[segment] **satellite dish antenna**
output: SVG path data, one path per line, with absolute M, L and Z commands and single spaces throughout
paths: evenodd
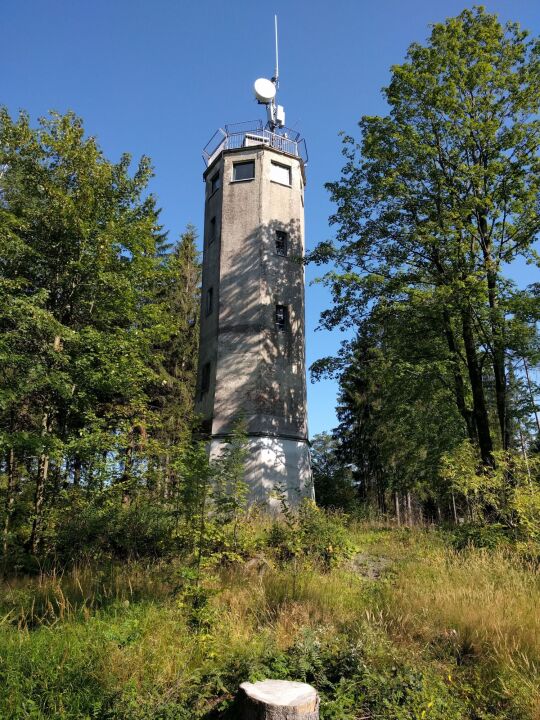
M 257 102 L 267 106 L 268 127 L 273 131 L 277 128 L 283 127 L 285 122 L 285 114 L 283 106 L 276 104 L 276 96 L 279 85 L 278 43 L 278 34 L 277 15 L 274 16 L 275 34 L 275 73 L 271 80 L 264 78 L 257 79 L 254 84 L 254 92 Z
M 254 93 L 259 103 L 266 104 L 271 103 L 275 98 L 277 89 L 275 85 L 272 81 L 265 78 L 258 78 L 254 84 Z

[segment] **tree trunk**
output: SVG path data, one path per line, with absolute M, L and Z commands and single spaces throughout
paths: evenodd
M 503 449 L 509 449 L 511 436 L 508 418 L 508 399 L 505 363 L 504 332 L 498 304 L 496 281 L 496 273 L 492 270 L 488 270 L 487 275 L 492 341 L 492 361 L 494 373 L 497 411 Z
M 485 398 L 482 374 L 477 355 L 476 346 L 469 309 L 465 308 L 461 310 L 463 335 L 467 364 L 473 399 L 473 409 L 478 436 L 481 457 L 484 465 L 494 466 L 492 438 L 490 432 L 489 421 Z
M 413 523 L 413 516 L 412 505 L 411 494 L 409 490 L 407 493 L 407 519 L 408 525 L 412 527 Z
M 7 467 L 8 471 L 5 510 L 5 517 L 3 533 L 3 542 L 2 549 L 5 568 L 7 562 L 10 526 L 15 504 L 15 497 L 17 486 L 17 466 L 14 447 L 11 447 L 8 454 L 7 461 Z
M 400 505 L 399 496 L 397 492 L 397 491 L 394 492 L 395 508 L 397 524 L 399 526 L 401 526 Z
M 452 509 L 453 513 L 454 523 L 456 526 L 458 523 L 458 518 L 454 492 L 453 494 L 453 491 L 451 495 L 452 503 Z
M 532 388 L 530 379 L 528 366 L 527 362 L 525 358 L 523 358 L 523 362 L 527 383 L 532 406 L 538 432 L 540 435 L 540 420 L 536 408 L 536 404 L 534 394 Z
M 82 469 L 82 463 L 79 457 L 74 459 L 73 464 L 73 483 L 74 487 L 79 487 L 80 485 Z
M 29 543 L 30 552 L 35 555 L 41 531 L 44 501 L 45 499 L 45 488 L 48 476 L 49 466 L 49 455 L 45 448 L 44 448 L 39 458 L 38 471 L 36 481 L 36 486 L 34 502 L 34 515 Z M 45 439 L 49 432 L 49 415 L 45 411 L 42 421 L 42 431 L 41 436 Z
M 122 501 L 122 505 L 129 505 L 131 501 L 131 487 L 132 471 L 134 448 L 134 443 L 133 428 L 130 432 L 129 437 L 130 437 L 128 446 L 125 452 L 125 456 L 121 481 L 123 484 Z
M 443 310 L 444 331 L 451 358 L 454 381 L 454 393 L 457 407 L 464 420 L 467 430 L 468 437 L 472 443 L 476 444 L 478 439 L 474 413 L 466 404 L 465 384 L 463 376 L 460 368 L 461 364 L 461 360 L 455 336 L 451 326 L 450 315 L 447 309 Z
M 240 687 L 238 702 L 241 720 L 319 720 L 319 698 L 315 689 L 306 683 L 267 679 L 254 683 L 244 682 Z
M 519 433 L 522 452 L 525 462 L 527 471 L 528 479 L 528 485 L 532 485 L 531 475 L 527 452 L 523 435 L 521 428 L 519 426 Z

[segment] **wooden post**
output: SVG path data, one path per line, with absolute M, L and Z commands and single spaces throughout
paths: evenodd
M 315 689 L 306 683 L 267 679 L 254 683 L 245 682 L 241 684 L 239 695 L 240 716 L 241 720 L 319 720 L 319 698 Z

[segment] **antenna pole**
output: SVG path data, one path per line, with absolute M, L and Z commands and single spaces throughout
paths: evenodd
M 279 75 L 278 51 L 278 24 L 277 15 L 274 16 L 275 24 L 275 73 L 274 80 L 277 88 L 278 87 Z

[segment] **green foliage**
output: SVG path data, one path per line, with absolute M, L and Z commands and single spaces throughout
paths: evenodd
M 338 565 L 346 559 L 351 557 L 355 550 L 354 546 L 341 516 L 324 512 L 309 500 L 304 500 L 297 512 L 290 511 L 284 520 L 276 520 L 269 529 L 267 539 L 269 547 L 273 548 L 281 562 L 295 558 L 315 562 L 327 569 Z
M 353 509 L 358 496 L 354 486 L 352 469 L 347 463 L 339 440 L 324 432 L 312 438 L 311 445 L 311 460 L 314 486 L 317 504 L 322 507 L 339 509 L 349 511 Z
M 513 489 L 511 501 L 511 507 L 518 519 L 519 526 L 525 536 L 536 541 L 540 540 L 540 483 L 534 484 L 523 484 Z
M 441 476 L 456 491 L 466 498 L 470 520 L 479 523 L 496 520 L 510 530 L 524 538 L 538 539 L 540 531 L 540 462 L 537 456 L 528 456 L 521 453 L 500 451 L 495 453 L 496 463 L 495 468 L 482 468 L 478 453 L 470 442 L 466 441 L 451 452 L 443 455 L 441 459 Z
M 147 191 L 153 169 L 145 156 L 134 167 L 127 153 L 115 164 L 106 159 L 94 138 L 86 136 L 81 120 L 73 114 L 52 114 L 33 128 L 26 113 L 13 120 L 4 108 L 0 112 L 0 371 L 0 447 L 2 550 L 4 566 L 18 564 L 23 549 L 39 561 L 57 551 L 51 545 L 61 508 L 68 516 L 83 507 L 94 518 L 84 517 L 85 525 L 107 525 L 113 535 L 125 533 L 121 526 L 128 513 L 118 509 L 115 520 L 105 518 L 100 494 L 112 485 L 117 489 L 109 495 L 127 507 L 141 490 L 141 498 L 153 505 L 169 504 L 183 483 L 176 473 L 189 442 L 193 423 L 193 402 L 197 355 L 200 269 L 195 245 L 196 233 L 191 226 L 173 247 L 166 243 L 154 197 Z M 136 546 L 134 535 L 121 552 L 131 552 Z M 60 554 L 71 554 L 63 539 Z M 149 516 L 141 525 L 160 524 Z
M 455 529 L 452 533 L 454 546 L 459 550 L 463 550 L 471 547 L 493 549 L 508 544 L 509 538 L 508 528 L 496 523 L 485 525 L 476 525 L 468 524 Z
M 212 496 L 216 524 L 221 525 L 232 524 L 235 536 L 240 518 L 247 513 L 248 484 L 245 479 L 245 461 L 247 457 L 247 433 L 245 421 L 241 419 L 233 428 L 223 445 L 218 460 L 214 462 L 213 471 Z
M 170 555 L 180 547 L 175 534 L 175 520 L 169 508 L 152 504 L 152 494 L 143 491 L 139 493 L 136 500 L 128 504 L 122 503 L 122 488 L 113 487 L 89 498 L 80 492 L 78 499 L 71 494 L 66 507 L 59 507 L 47 517 L 48 522 L 43 542 L 45 547 L 51 548 L 52 560 L 63 565 L 86 560 L 144 558 L 157 558 Z
M 337 209 L 330 219 L 337 227 L 336 241 L 321 243 L 311 255 L 312 262 L 331 267 L 322 280 L 331 290 L 334 305 L 322 314 L 321 326 L 351 328 L 356 334 L 337 357 L 324 359 L 314 365 L 315 378 L 322 373 L 338 374 L 341 386 L 338 439 L 347 463 L 353 468 L 360 498 L 384 513 L 392 503 L 405 516 L 411 495 L 426 517 L 451 519 L 463 512 L 463 497 L 455 497 L 438 472 L 440 459 L 468 439 L 478 450 L 482 466 L 492 470 L 497 466 L 497 450 L 507 451 L 532 444 L 532 413 L 535 408 L 535 388 L 524 374 L 525 368 L 538 366 L 538 287 L 517 288 L 510 278 L 514 261 L 539 262 L 534 246 L 540 226 L 538 195 L 540 188 L 540 86 L 540 44 L 512 22 L 505 25 L 480 6 L 433 26 L 426 44 L 412 43 L 403 63 L 392 67 L 390 84 L 383 90 L 389 106 L 386 116 L 364 116 L 360 122 L 360 141 L 346 135 L 343 140 L 344 165 L 340 179 L 327 185 Z
M 238 565 L 215 575 L 212 587 L 189 585 L 180 593 L 173 570 L 191 572 L 182 561 L 171 566 L 135 563 L 72 570 L 66 575 L 14 580 L 0 587 L 0 716 L 18 719 L 56 717 L 72 720 L 88 717 L 104 720 L 236 718 L 234 696 L 240 682 L 271 677 L 311 682 L 321 694 L 321 717 L 328 720 L 380 719 L 533 720 L 538 696 L 538 577 L 532 565 L 524 564 L 508 545 L 504 554 L 486 548 L 457 553 L 445 546 L 449 535 L 437 532 L 381 530 L 376 527 L 346 529 L 353 543 L 392 558 L 392 572 L 383 579 L 368 580 L 351 567 L 319 567 L 292 561 L 261 576 Z

